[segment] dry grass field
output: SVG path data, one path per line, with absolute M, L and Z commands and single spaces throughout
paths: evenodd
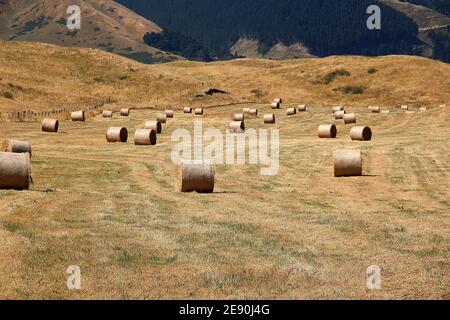
M 218 298 L 281 299 L 450 299 L 450 107 L 440 108 L 438 104 L 450 102 L 450 66 L 418 57 L 386 57 L 382 58 L 342 57 L 283 62 L 248 60 L 207 64 L 181 62 L 155 66 L 146 66 L 115 56 L 88 49 L 65 49 L 51 46 L 0 42 L 0 92 L 10 91 L 14 99 L 0 98 L 0 111 L 33 109 L 46 111 L 62 105 L 70 109 L 81 109 L 98 103 L 109 102 L 105 107 L 135 106 L 128 118 L 116 116 L 111 120 L 93 116 L 84 123 L 63 121 L 57 134 L 41 133 L 39 121 L 5 122 L 0 123 L 0 139 L 11 138 L 29 141 L 33 145 L 32 174 L 34 183 L 30 191 L 0 190 L 0 297 L 11 299 L 214 299 Z M 213 194 L 183 194 L 175 191 L 176 169 L 169 158 L 172 149 L 171 132 L 182 127 L 192 131 L 194 116 L 182 114 L 181 108 L 187 105 L 207 106 L 202 126 L 225 130 L 231 113 L 253 105 L 259 109 L 260 117 L 246 120 L 246 128 L 278 128 L 280 132 L 280 172 L 274 177 L 260 176 L 259 165 L 216 166 L 216 188 Z M 164 126 L 156 147 L 137 147 L 132 144 L 133 131 L 154 118 L 159 109 L 171 105 L 176 109 L 175 117 Z M 364 175 L 360 177 L 333 178 L 333 150 L 343 147 L 362 148 L 364 156 Z M 372 142 L 351 142 L 349 136 L 350 127 L 332 118 L 330 106 L 343 103 L 347 110 L 357 112 L 359 125 L 369 125 L 375 133 Z M 276 112 L 277 124 L 264 126 L 261 115 L 272 110 L 267 103 L 276 96 L 285 97 L 286 105 L 305 103 L 310 107 L 307 112 L 287 118 L 284 108 Z M 128 144 L 106 144 L 105 130 L 112 125 L 127 126 L 130 136 Z M 367 290 L 365 269 L 375 264 L 382 268 L 382 290 Z M 80 265 L 82 274 L 82 288 L 78 291 L 68 291 L 66 268 L 71 265 Z M 338 138 L 334 140 L 317 139 L 317 126 L 328 123 L 337 123 Z M 328 84 L 318 83 L 328 72 L 343 68 L 351 73 Z M 364 94 L 352 95 L 332 90 L 347 85 L 358 85 L 366 87 Z M 390 114 L 371 114 L 367 108 L 370 103 L 392 110 Z M 200 94 L 207 88 L 219 88 L 229 93 L 210 96 Z M 410 104 L 415 112 L 408 114 L 396 108 L 396 104 Z M 417 106 L 428 106 L 428 111 L 418 112 Z M 370 67 L 378 70 L 372 74 L 366 72 Z

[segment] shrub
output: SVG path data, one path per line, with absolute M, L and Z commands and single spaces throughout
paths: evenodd
M 338 77 L 346 76 L 350 76 L 351 74 L 347 70 L 343 69 L 338 69 L 334 71 L 327 74 L 322 78 L 321 82 L 325 84 L 329 84 L 333 81 Z
M 367 72 L 370 74 L 373 74 L 377 72 L 378 70 L 375 68 L 369 68 Z
M 345 93 L 346 94 L 363 94 L 365 90 L 365 88 L 361 86 L 346 86 L 342 88 L 341 87 L 341 92 Z

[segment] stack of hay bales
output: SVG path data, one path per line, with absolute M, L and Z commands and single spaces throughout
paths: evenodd
M 71 112 L 71 120 L 73 121 L 77 121 L 84 122 L 85 120 L 85 112 L 83 111 L 73 111 L 75 112 Z
M 107 129 L 106 138 L 109 143 L 126 143 L 128 139 L 128 131 L 126 128 L 122 127 L 111 127 Z
M 148 121 L 146 122 L 145 123 L 144 128 L 147 129 L 155 130 L 157 134 L 161 134 L 162 130 L 162 126 L 161 122 L 157 121 Z
M 102 117 L 105 118 L 112 118 L 113 116 L 113 111 L 108 110 L 104 110 L 102 113 Z
M 183 112 L 186 114 L 191 114 L 192 112 L 192 108 L 190 107 L 184 107 Z
M 171 110 L 167 109 L 169 110 L 165 110 L 165 115 L 166 113 L 167 118 L 173 118 L 174 116 L 174 112 L 175 111 Z
M 320 125 L 318 129 L 318 134 L 319 138 L 332 138 L 332 139 L 336 138 L 337 134 L 337 129 L 335 125 Z
M 31 166 L 30 155 L 27 153 L 18 153 L 0 152 L 0 189 L 28 190 L 30 186 L 31 180 Z
M 362 176 L 362 159 L 361 150 L 345 149 L 339 149 L 335 151 L 334 160 L 334 177 L 353 176 Z
M 264 117 L 264 123 L 267 124 L 274 124 L 275 122 L 275 116 L 272 112 L 272 114 L 265 114 Z
M 352 140 L 363 141 L 370 141 L 372 138 L 372 130 L 369 128 L 371 127 L 363 126 L 356 126 L 358 127 L 353 127 L 350 132 L 350 136 Z
M 296 113 L 296 108 L 288 108 L 286 111 L 287 116 L 289 116 L 296 115 L 297 111 Z
M 155 145 L 157 141 L 157 134 L 155 130 L 151 129 L 136 129 L 134 137 L 134 141 L 135 145 Z
M 343 121 L 344 119 L 344 124 L 352 124 L 357 122 L 356 119 L 356 114 L 354 113 L 350 113 L 348 114 L 344 114 Z
M 244 121 L 231 121 L 228 128 L 230 133 L 240 134 L 245 133 L 245 126 Z
M 128 108 L 122 108 L 120 111 L 120 116 L 128 117 L 130 112 L 130 109 Z
M 199 116 L 203 116 L 204 114 L 204 109 L 202 108 L 195 108 L 194 113 L 194 115 Z
M 305 105 L 299 105 L 298 107 L 298 111 L 301 112 L 306 112 L 307 110 L 307 106 Z
M 166 114 L 158 113 L 156 117 L 156 121 L 160 122 L 161 124 L 165 124 L 167 121 L 167 116 Z
M 4 140 L 2 144 L 2 151 L 4 152 L 17 153 L 28 153 L 31 158 L 32 152 L 32 148 L 30 143 L 24 141 L 16 140 Z
M 55 119 L 52 119 L 44 118 L 41 123 L 42 125 L 42 131 L 45 132 L 50 132 L 54 133 L 58 132 L 59 126 L 59 121 Z
M 211 193 L 214 191 L 215 175 L 215 169 L 213 163 L 209 161 L 182 161 L 178 167 L 178 172 L 179 178 L 177 182 L 177 190 L 181 192 L 190 192 L 207 193 Z

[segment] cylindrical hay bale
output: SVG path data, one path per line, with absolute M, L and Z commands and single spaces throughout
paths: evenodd
M 358 176 L 362 175 L 362 159 L 361 150 L 344 149 L 336 150 L 334 157 L 334 177 L 351 176 Z
M 346 113 L 346 111 L 337 111 L 333 114 L 335 115 L 335 119 L 343 119 L 343 118 Z
M 203 108 L 197 108 L 194 110 L 194 114 L 198 116 L 201 115 L 205 114 L 204 113 L 204 112 Z
M 244 114 L 240 113 L 235 113 L 237 114 L 233 114 L 231 118 L 232 118 L 232 121 L 244 121 Z
M 245 126 L 244 121 L 232 121 L 229 125 L 229 132 L 232 133 L 244 133 L 245 131 Z
M 275 122 L 275 115 L 273 114 L 265 114 L 264 117 L 264 123 L 267 124 L 274 124 Z
M 332 108 L 332 113 L 334 113 L 338 111 L 343 111 L 345 110 L 343 106 L 336 106 Z
M 337 134 L 337 129 L 335 125 L 320 125 L 318 129 L 318 134 L 319 138 L 336 138 Z
M 0 152 L 0 189 L 6 189 L 25 190 L 29 189 L 30 184 L 31 180 L 31 170 L 30 155 L 23 153 L 16 153 Z
M 421 107 L 420 106 L 419 111 L 427 111 L 427 108 L 425 107 Z
M 211 193 L 214 191 L 215 173 L 214 165 L 208 161 L 182 161 L 178 169 L 179 173 L 179 179 L 177 185 L 178 191 L 183 192 Z
M 372 138 L 372 132 L 370 128 L 371 127 L 363 126 L 359 126 L 357 127 L 353 127 L 350 132 L 350 135 L 352 140 L 365 141 L 370 141 Z
M 145 123 L 144 128 L 147 129 L 155 130 L 157 134 L 161 134 L 162 130 L 162 126 L 160 122 L 158 121 L 148 121 L 146 122 Z
M 391 112 L 388 110 L 382 110 L 381 113 L 385 114 L 389 114 Z
M 162 113 L 158 114 L 157 115 L 156 120 L 160 122 L 162 124 L 166 123 L 167 121 L 167 115 L 165 114 L 160 114 Z
M 113 111 L 108 110 L 104 110 L 102 113 L 102 117 L 105 118 L 112 118 L 113 116 Z
M 358 122 L 356 120 L 356 115 L 355 113 L 351 113 L 349 114 L 344 114 L 343 121 L 344 119 L 344 124 L 350 124 Z
M 120 111 L 120 115 L 122 116 L 126 116 L 125 117 L 129 116 L 130 110 L 129 108 L 122 108 Z
M 371 109 L 371 112 L 374 113 L 380 113 L 381 109 L 381 108 L 377 106 L 373 106 Z
M 74 121 L 79 121 L 84 122 L 85 120 L 85 112 L 83 111 L 75 111 L 71 113 L 71 120 Z
M 250 108 L 243 108 L 243 113 L 245 114 L 249 112 L 250 110 Z
M 247 115 L 255 117 L 259 116 L 258 115 L 258 110 L 255 108 L 250 108 L 247 113 Z
M 47 118 L 42 120 L 42 131 L 47 132 L 58 132 L 59 126 L 59 121 L 55 119 L 49 119 Z
M 287 114 L 287 116 L 291 116 L 296 114 L 296 108 L 288 108 L 286 112 Z
M 441 104 L 440 107 L 442 108 L 446 108 L 446 104 Z
M 4 140 L 2 144 L 2 151 L 6 152 L 17 153 L 28 153 L 31 157 L 32 151 L 31 144 L 27 142 L 23 141 L 15 140 Z
M 274 102 L 271 104 L 271 108 L 274 109 L 279 109 L 280 107 L 280 103 L 278 102 Z
M 190 107 L 184 107 L 183 112 L 187 114 L 191 114 L 192 112 L 192 108 Z
M 151 129 L 139 129 L 135 131 L 134 140 L 135 145 L 155 145 L 157 141 L 157 134 L 155 130 Z
M 174 111 L 172 110 L 165 110 L 165 115 L 166 113 L 167 118 L 174 118 Z
M 283 104 L 283 102 L 282 98 L 275 98 L 273 102 L 281 104 L 282 102 Z
M 403 110 L 409 110 L 409 106 L 405 105 L 402 105 L 401 108 Z
M 304 112 L 307 111 L 307 106 L 305 105 L 299 105 L 298 108 L 299 113 L 300 112 Z
M 106 137 L 107 141 L 111 143 L 114 143 L 119 142 L 123 143 L 127 142 L 128 138 L 128 131 L 126 128 L 122 127 L 111 127 L 107 130 Z

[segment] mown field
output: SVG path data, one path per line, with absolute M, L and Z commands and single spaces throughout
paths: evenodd
M 110 299 L 213 299 L 217 298 L 320 299 L 405 299 L 449 299 L 450 205 L 449 109 L 435 106 L 426 111 L 407 114 L 393 107 L 390 114 L 371 114 L 365 105 L 346 108 L 357 113 L 358 124 L 371 125 L 374 135 L 372 142 L 351 142 L 349 136 L 350 127 L 334 120 L 328 105 L 311 104 L 308 112 L 287 118 L 284 110 L 276 111 L 277 123 L 271 127 L 280 129 L 280 171 L 275 177 L 260 176 L 259 166 L 244 165 L 236 166 L 218 165 L 216 169 L 216 188 L 213 194 L 183 194 L 175 191 L 176 169 L 170 158 L 172 148 L 171 133 L 178 128 L 193 129 L 193 117 L 177 109 L 174 119 L 164 126 L 157 145 L 152 147 L 137 147 L 132 144 L 133 131 L 155 117 L 157 110 L 132 110 L 130 118 L 116 116 L 112 119 L 90 118 L 85 123 L 61 122 L 59 134 L 41 133 L 39 122 L 1 123 L 1 137 L 26 140 L 33 144 L 33 185 L 30 191 L 0 190 L 0 281 L 2 298 Z M 333 178 L 332 152 L 340 147 L 362 148 L 364 156 L 364 177 Z M 203 121 L 204 128 L 220 128 L 225 133 L 230 113 L 242 110 L 246 104 L 207 109 Z M 126 126 L 131 134 L 127 144 L 106 144 L 105 130 L 112 125 Z M 82 274 L 82 289 L 70 292 L 66 286 L 68 265 L 80 265 Z M 382 290 L 367 290 L 366 269 L 375 264 L 382 268 Z M 317 139 L 317 126 L 326 123 L 337 123 L 339 137 L 335 140 Z M 246 121 L 247 128 L 269 128 L 262 124 L 262 114 L 269 112 L 270 106 L 256 104 L 261 116 Z

